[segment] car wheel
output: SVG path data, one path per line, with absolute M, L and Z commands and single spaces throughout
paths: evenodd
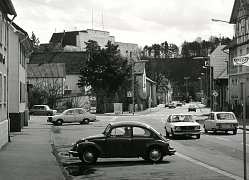
M 236 135 L 237 133 L 237 129 L 235 129 L 234 131 L 233 129 L 233 134 Z
M 83 121 L 83 124 L 89 124 L 89 119 L 83 119 L 82 123 Z
M 200 134 L 197 134 L 196 137 L 198 139 L 200 139 Z
M 175 135 L 173 130 L 171 130 L 172 139 L 175 139 Z
M 94 164 L 97 160 L 98 156 L 97 158 L 97 153 L 95 149 L 91 148 L 86 148 L 88 149 L 83 149 L 85 150 L 81 153 L 79 153 L 79 157 L 82 162 L 82 163 L 87 164 Z
M 162 152 L 160 148 L 155 146 L 156 147 L 153 147 L 149 148 L 147 156 L 148 161 L 150 162 L 157 163 L 162 161 L 163 157 Z
M 59 126 L 63 124 L 63 121 L 61 120 L 57 120 L 56 122 L 56 126 L 57 125 Z
M 217 134 L 217 130 L 215 129 L 213 129 L 213 134 Z
M 208 133 L 208 131 L 205 127 L 205 125 L 202 127 L 204 128 L 204 132 L 207 133 Z
M 165 129 L 166 133 L 166 137 L 169 137 L 169 132 L 168 134 L 166 127 Z

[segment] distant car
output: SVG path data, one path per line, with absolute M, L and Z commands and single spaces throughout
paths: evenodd
M 173 114 L 169 116 L 165 123 L 166 138 L 167 137 L 169 137 L 170 133 L 173 139 L 178 135 L 187 135 L 196 136 L 197 139 L 201 138 L 200 137 L 200 130 L 201 132 L 200 124 L 196 122 L 196 121 L 193 115 L 189 114 Z
M 172 104 L 171 102 L 168 106 L 168 108 L 176 108 L 176 104 L 172 102 Z
M 29 114 L 32 115 L 38 115 L 51 116 L 55 115 L 57 112 L 57 110 L 50 109 L 48 105 L 35 105 L 30 109 Z
M 189 105 L 188 110 L 188 112 L 192 111 L 196 112 L 196 105 Z
M 90 113 L 85 110 L 86 109 L 80 108 L 71 108 L 73 109 L 68 109 L 64 111 L 60 114 L 48 117 L 47 122 L 50 122 L 54 124 L 55 125 L 62 125 L 64 123 L 72 123 L 79 122 L 81 124 L 87 124 L 92 121 L 95 121 L 96 119 L 96 115 Z
M 169 140 L 150 126 L 146 124 L 138 122 L 124 121 L 126 122 L 120 122 L 112 123 L 108 124 L 106 128 L 102 134 L 97 135 L 88 137 L 77 141 L 69 152 L 69 156 L 79 157 L 82 162 L 86 164 L 92 164 L 96 162 L 98 157 L 103 158 L 136 158 L 141 157 L 147 161 L 155 163 L 161 162 L 164 156 L 169 155 L 174 155 L 176 151 L 169 144 Z
M 182 107 L 183 103 L 179 101 L 176 103 L 176 106 L 178 106 Z
M 227 133 L 228 131 L 232 131 L 235 136 L 237 133 L 238 126 L 238 122 L 236 117 L 233 112 L 211 112 L 207 120 L 204 121 L 204 123 L 203 127 L 206 134 L 209 131 L 213 131 L 214 134 L 218 133 L 216 132 L 219 131 L 223 131 Z
M 165 103 L 165 108 L 168 107 L 169 107 L 169 103 Z

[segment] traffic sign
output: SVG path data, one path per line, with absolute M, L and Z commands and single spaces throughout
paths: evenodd
M 217 97 L 218 96 L 218 92 L 214 91 L 213 90 L 213 94 L 212 92 L 213 96 Z
M 127 91 L 127 97 L 132 97 L 132 92 L 131 91 Z

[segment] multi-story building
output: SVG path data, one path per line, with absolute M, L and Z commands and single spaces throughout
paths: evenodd
M 0 149 L 7 141 L 8 143 L 9 131 L 9 121 L 8 110 L 9 112 L 8 105 L 8 92 L 7 94 L 8 88 L 8 76 L 9 56 L 8 58 L 9 50 L 8 34 L 9 22 L 10 24 L 9 19 L 7 16 L 8 14 L 13 16 L 14 17 L 17 15 L 12 3 L 11 0 L 1 0 L 0 7 Z
M 43 51 L 86 51 L 86 46 L 85 42 L 87 42 L 90 40 L 96 41 L 101 48 L 105 48 L 105 45 L 106 47 L 108 41 L 112 42 L 114 44 L 118 45 L 118 49 L 119 49 L 122 56 L 126 56 L 131 54 L 130 53 L 136 54 L 138 50 L 139 49 L 137 44 L 131 43 L 115 42 L 115 38 L 114 36 L 110 36 L 110 33 L 106 31 L 95 30 L 91 29 L 86 29 L 88 30 L 76 31 L 70 31 L 66 32 L 54 33 L 53 34 L 50 40 L 49 44 L 41 44 L 41 46 L 40 50 Z
M 9 101 L 8 99 L 9 107 L 10 129 L 11 132 L 20 132 L 22 127 L 28 125 L 29 114 L 28 111 L 27 85 L 27 64 L 31 50 L 31 43 L 28 35 L 26 31 L 25 31 L 13 22 L 9 26 L 8 30 L 9 38 L 9 70 L 8 87 Z
M 233 61 L 234 57 L 238 59 L 244 56 L 249 54 L 249 0 L 235 0 L 230 19 L 230 23 L 235 25 L 235 35 L 233 41 L 225 48 L 229 48 L 229 72 L 228 70 L 229 78 L 229 102 L 233 111 L 238 115 L 241 115 L 241 106 L 243 102 L 242 100 L 243 88 L 241 87 L 245 86 L 247 116 L 249 113 L 249 67 L 240 65 L 234 65 Z

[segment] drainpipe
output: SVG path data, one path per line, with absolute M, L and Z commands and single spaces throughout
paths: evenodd
M 12 23 L 16 17 L 17 15 L 15 14 L 10 22 L 8 23 L 7 28 L 7 111 L 8 127 L 8 142 L 12 141 L 10 139 L 10 125 L 9 110 L 9 53 L 10 55 L 9 48 L 9 28 Z

